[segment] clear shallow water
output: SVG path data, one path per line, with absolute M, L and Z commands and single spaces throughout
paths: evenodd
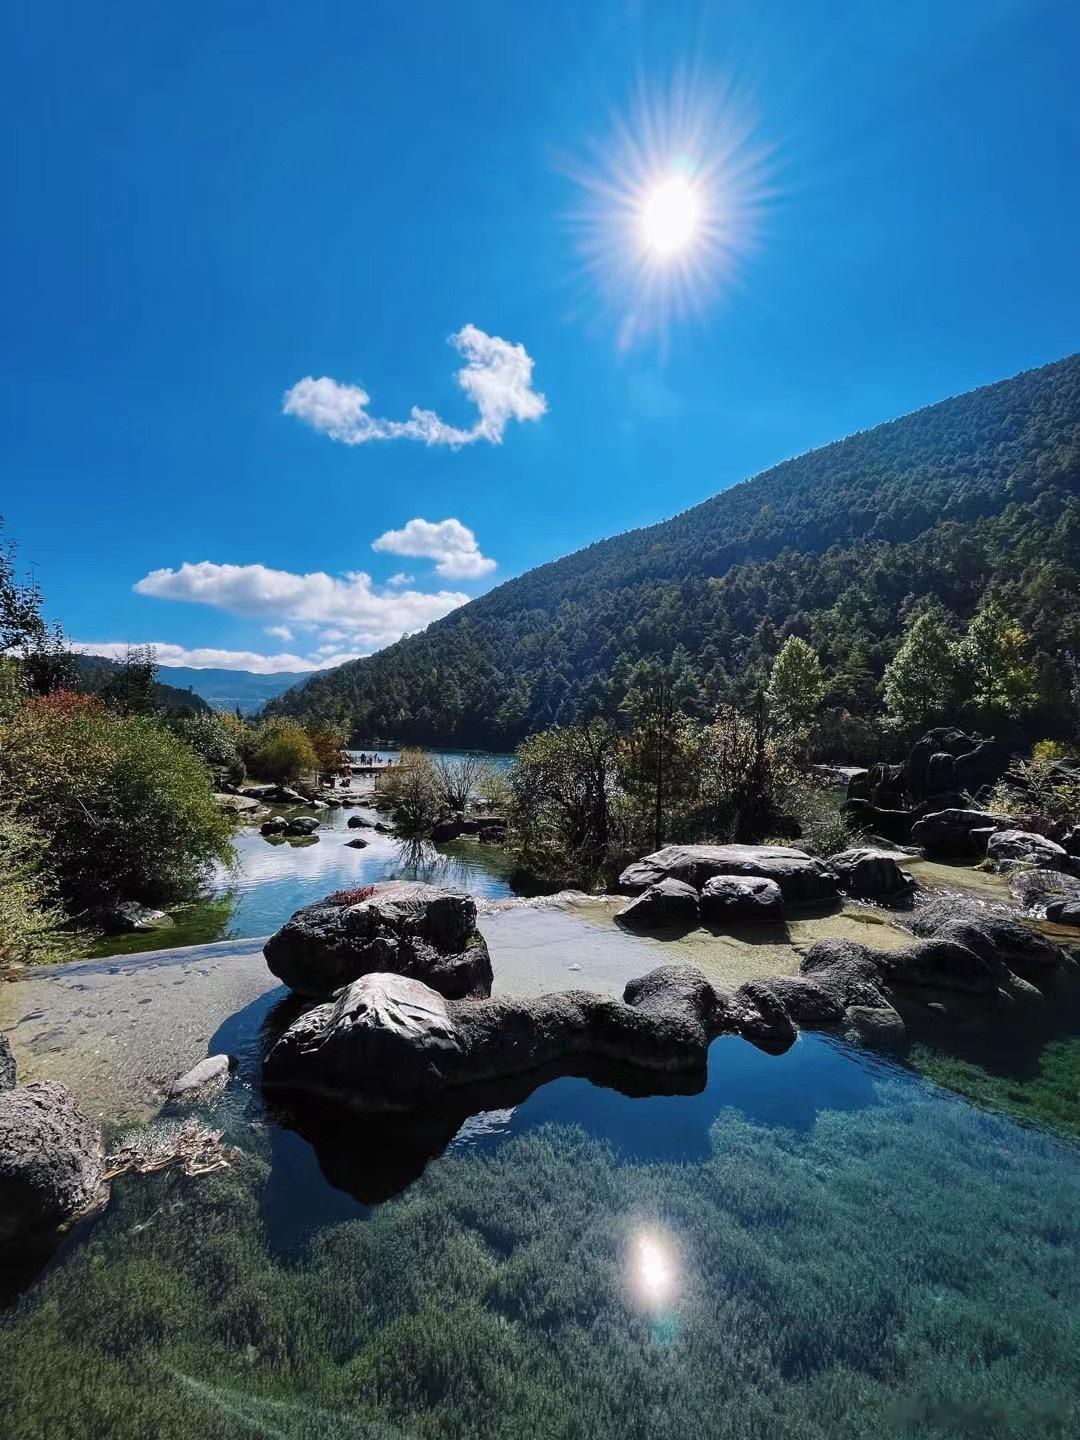
M 775 1058 L 729 1037 L 713 1045 L 707 1083 L 696 1095 L 635 1097 L 569 1076 L 498 1104 L 404 1171 L 408 1127 L 264 1111 L 254 1069 L 268 1002 L 254 1001 L 213 1038 L 241 1052 L 241 1076 L 212 1113 L 241 1148 L 230 1170 L 196 1180 L 168 1174 L 122 1181 L 105 1216 L 84 1230 L 0 1326 L 0 1382 L 7 1432 L 27 1440 L 90 1436 L 478 1437 L 718 1437 L 1073 1436 L 1080 1414 L 1080 1150 L 1066 1141 L 974 1108 L 903 1069 L 818 1036 Z

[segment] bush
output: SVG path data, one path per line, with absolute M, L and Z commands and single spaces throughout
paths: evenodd
M 988 803 L 991 810 L 1015 818 L 1024 829 L 1053 836 L 1080 822 L 1080 771 L 1059 760 L 1034 759 L 1026 762 L 1017 762 L 997 785 Z
M 402 834 L 421 837 L 429 833 L 439 817 L 443 803 L 440 779 L 430 756 L 424 751 L 413 749 L 403 751 L 395 765 L 378 775 L 378 794 L 388 805 Z
M 307 772 L 315 771 L 320 764 L 307 732 L 295 721 L 275 719 L 256 727 L 248 740 L 246 752 L 248 767 L 253 774 L 262 779 L 283 782 L 295 779 Z
M 17 818 L 34 826 L 45 841 L 45 859 L 56 892 L 70 910 L 118 899 L 164 904 L 196 895 L 212 860 L 230 860 L 232 825 L 215 804 L 209 770 L 193 749 L 156 719 L 115 714 L 97 699 L 64 691 L 28 700 L 0 729 L 0 768 Z
M 62 912 L 50 903 L 40 870 L 44 841 L 32 828 L 8 816 L 0 815 L 0 962 L 39 963 L 58 958 L 65 947 L 62 941 L 62 927 L 66 918 Z
M 210 769 L 215 783 L 219 788 L 226 784 L 237 785 L 244 779 L 245 767 L 232 726 L 224 723 L 223 717 L 215 713 L 188 713 L 180 715 L 173 723 L 173 728 L 182 740 L 194 750 Z

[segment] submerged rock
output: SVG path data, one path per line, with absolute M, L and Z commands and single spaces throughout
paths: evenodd
M 829 856 L 829 866 L 835 872 L 840 889 L 852 897 L 871 899 L 892 899 L 911 892 L 915 884 L 912 874 L 901 869 L 893 855 L 879 849 L 867 848 L 854 848 Z
M 143 905 L 135 900 L 97 907 L 85 917 L 108 934 L 141 932 L 170 927 L 174 922 L 164 911 Z
M 631 928 L 650 929 L 676 925 L 696 925 L 699 913 L 699 893 L 690 885 L 674 878 L 667 878 L 649 887 L 616 917 L 621 923 Z
M 227 1084 L 230 1073 L 236 1063 L 228 1054 L 217 1054 L 204 1059 L 174 1081 L 168 1093 L 168 1103 L 171 1107 L 199 1103 L 215 1094 Z
M 760 878 L 746 878 L 731 876 L 715 876 L 707 881 L 701 893 L 700 906 L 702 917 L 712 923 L 781 923 L 784 917 L 783 894 L 774 880 Z
M 837 894 L 836 878 L 827 864 L 801 850 L 779 846 L 721 845 L 671 845 L 647 856 L 626 868 L 619 877 L 618 886 L 623 893 L 637 894 L 667 878 L 680 880 L 699 890 L 715 875 L 767 879 L 776 882 L 786 902 L 803 903 L 834 899 Z
M 1009 882 L 1013 896 L 1022 909 L 1036 916 L 1046 916 L 1050 906 L 1062 902 L 1080 902 L 1080 877 L 1053 870 L 1039 869 L 1018 869 L 1011 874 Z
M 416 882 L 394 881 L 375 886 L 371 894 L 353 905 L 322 902 L 299 909 L 263 948 L 270 970 L 299 994 L 326 999 L 341 987 L 371 972 L 391 972 L 420 980 L 445 997 L 489 996 L 493 976 L 486 943 L 476 930 L 476 901 L 466 894 Z
M 100 1200 L 104 1183 L 104 1154 L 99 1130 L 81 1113 L 67 1087 L 55 1082 L 36 1082 L 0 1092 L 0 1244 L 56 1228 Z

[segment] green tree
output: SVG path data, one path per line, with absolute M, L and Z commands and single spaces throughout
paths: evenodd
M 983 603 L 971 621 L 964 636 L 954 648 L 958 670 L 970 693 L 971 702 L 978 713 L 1015 719 L 1029 711 L 1037 700 L 1037 670 L 1028 658 L 1028 636 L 995 596 L 989 596 Z
M 158 714 L 159 708 L 156 692 L 158 665 L 155 648 L 151 645 L 127 647 L 118 667 L 98 692 L 107 705 L 123 714 L 148 716 Z
M 247 754 L 248 767 L 254 775 L 269 780 L 284 782 L 298 778 L 306 772 L 314 771 L 318 765 L 318 757 L 304 728 L 297 722 L 285 719 L 273 718 L 258 726 L 251 737 Z
M 797 635 L 788 638 L 773 664 L 767 691 L 770 714 L 774 730 L 789 738 L 798 752 L 805 750 L 825 693 L 826 682 L 818 655 L 815 649 Z
M 955 663 L 952 628 L 948 614 L 941 605 L 930 603 L 913 612 L 899 647 L 885 670 L 882 688 L 889 717 L 898 728 L 906 731 L 918 729 L 945 715 L 955 703 Z
M 570 726 L 556 728 L 530 737 L 518 748 L 511 783 L 510 818 L 522 867 L 527 873 L 555 882 L 560 881 L 591 885 L 607 862 L 611 833 L 611 808 L 616 792 L 615 754 L 618 734 L 608 721 L 598 718 Z

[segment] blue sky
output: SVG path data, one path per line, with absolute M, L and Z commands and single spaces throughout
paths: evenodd
M 79 642 L 158 642 L 164 659 L 290 669 L 364 651 L 517 573 L 609 534 L 663 518 L 790 454 L 1076 350 L 1080 8 L 1066 3 L 659 3 L 278 4 L 8 7 L 0 68 L 5 113 L 0 511 L 70 636 Z M 675 264 L 639 256 L 641 187 L 691 165 L 712 231 Z

